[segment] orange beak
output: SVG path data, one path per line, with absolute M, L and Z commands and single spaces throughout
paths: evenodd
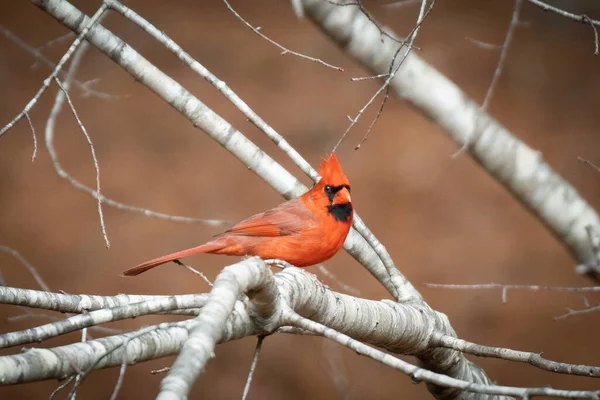
M 351 196 L 349 190 L 345 187 L 343 188 L 337 192 L 333 200 L 333 204 L 346 204 L 351 203 Z

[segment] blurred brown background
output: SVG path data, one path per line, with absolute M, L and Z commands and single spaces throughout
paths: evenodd
M 391 99 L 366 144 L 358 151 L 353 150 L 375 114 L 376 105 L 337 151 L 353 186 L 353 199 L 362 217 L 390 251 L 396 263 L 434 308 L 447 314 L 460 337 L 483 344 L 540 352 L 549 358 L 574 363 L 600 364 L 598 341 L 599 313 L 552 320 L 569 308 L 584 307 L 576 294 L 511 292 L 503 305 L 498 291 L 455 291 L 427 288 L 424 283 L 500 283 L 583 286 L 593 283 L 575 274 L 573 260 L 549 232 L 468 157 L 450 158 L 456 147 L 441 131 L 401 100 Z M 104 207 L 111 248 L 104 249 L 94 201 L 57 177 L 43 144 L 43 129 L 57 89 L 53 86 L 31 113 L 40 146 L 38 158 L 31 163 L 32 138 L 25 120 L 0 139 L 0 244 L 19 250 L 36 268 L 53 290 L 109 295 L 119 293 L 179 293 L 207 291 L 206 284 L 171 264 L 131 280 L 119 277 L 122 270 L 144 260 L 202 242 L 224 228 L 156 220 Z M 168 35 L 225 82 L 314 165 L 329 151 L 349 124 L 346 115 L 354 115 L 378 88 L 379 81 L 350 82 L 350 77 L 370 75 L 359 68 L 309 22 L 296 19 L 287 1 L 233 2 L 233 7 L 264 33 L 289 48 L 343 67 L 342 73 L 290 55 L 281 56 L 278 49 L 252 33 L 218 1 L 131 1 L 126 3 Z M 89 50 L 76 77 L 82 81 L 98 79 L 94 89 L 129 97 L 107 101 L 83 96 L 79 89 L 72 88 L 72 98 L 93 139 L 100 162 L 103 194 L 126 203 L 168 213 L 236 221 L 282 202 L 280 196 L 229 154 L 95 49 Z M 490 112 L 536 150 L 593 205 L 600 203 L 600 174 L 576 160 L 578 155 L 600 164 L 599 128 L 600 59 L 593 55 L 593 33 L 591 27 L 564 19 L 526 2 Z M 431 398 L 423 385 L 413 385 L 408 377 L 318 338 L 277 335 L 266 339 L 250 394 L 251 399 L 353 398 Z M 465 38 L 501 44 L 512 14 L 513 1 L 439 1 L 418 35 L 419 54 L 481 103 L 493 74 L 500 52 L 481 48 Z M 301 173 L 220 94 L 139 29 L 114 13 L 104 23 L 296 174 Z M 12 119 L 35 93 L 50 71 L 5 37 L 0 37 L 0 126 Z M 193 389 L 193 398 L 240 399 L 256 339 L 248 338 L 217 347 L 216 355 Z M 66 33 L 67 29 L 26 1 L 4 0 L 0 6 L 0 23 L 36 48 Z M 493 379 L 505 385 L 598 389 L 599 381 L 551 374 L 528 366 L 501 361 L 477 359 Z M 94 172 L 89 148 L 67 108 L 57 122 L 56 147 L 64 167 L 77 178 L 94 186 Z M 360 265 L 344 252 L 326 264 L 329 269 L 367 298 L 381 299 L 389 296 Z M 129 367 L 120 398 L 153 398 L 162 377 L 148 372 L 171 364 L 171 358 Z M 419 7 L 385 8 L 382 1 L 366 3 L 373 16 L 405 36 L 414 24 Z M 119 373 L 114 369 L 93 373 L 80 390 L 81 399 L 107 399 Z M 0 253 L 0 267 L 8 286 L 37 288 L 35 281 L 13 257 Z M 1 398 L 46 398 L 58 383 L 52 381 L 0 389 Z M 205 255 L 186 260 L 212 278 L 233 259 Z M 3 319 L 21 313 L 17 308 L 0 307 L 1 332 L 26 328 L 43 321 L 28 319 L 10 323 Z M 572 11 L 600 18 L 600 4 L 589 1 L 554 2 Z M 124 330 L 161 321 L 165 317 L 146 317 L 110 325 Z M 50 59 L 59 60 L 70 40 L 43 50 Z M 92 14 L 99 2 L 79 1 L 74 4 Z M 43 344 L 50 346 L 79 340 L 75 334 Z M 321 276 L 335 290 L 341 290 L 335 282 Z

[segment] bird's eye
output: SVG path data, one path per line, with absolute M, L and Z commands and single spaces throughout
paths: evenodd
M 332 189 L 330 185 L 326 185 L 324 186 L 324 190 L 326 193 L 330 193 L 332 190 Z

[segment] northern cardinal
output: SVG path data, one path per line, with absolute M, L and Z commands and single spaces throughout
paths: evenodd
M 351 226 L 353 217 L 353 207 L 351 201 L 349 182 L 343 171 L 334 152 L 320 164 L 319 173 L 322 178 L 309 191 L 297 198 L 288 201 L 268 211 L 254 215 L 236 225 L 207 243 L 148 261 L 123 272 L 123 276 L 134 276 L 164 263 L 188 256 L 204 253 L 220 254 L 236 256 L 252 255 L 267 259 L 280 259 L 298 267 L 303 267 L 317 264 L 329 259 L 342 247 Z

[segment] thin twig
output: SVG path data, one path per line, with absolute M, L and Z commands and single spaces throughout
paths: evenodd
M 155 375 L 160 373 L 164 373 L 170 371 L 171 367 L 167 366 L 156 370 L 152 370 L 151 369 L 150 374 Z
M 425 12 L 426 0 L 422 0 L 421 6 L 416 24 L 408 35 L 409 40 L 401 42 L 391 62 L 387 78 L 384 83 L 358 112 L 353 118 L 349 117 L 351 123 L 335 145 L 332 150 L 334 153 L 350 131 L 356 124 L 366 110 L 385 89 L 386 93 L 376 116 L 370 126 L 362 141 L 355 147 L 359 149 L 361 144 L 365 141 L 368 134 L 380 116 L 389 94 L 389 85 L 392 80 L 412 49 L 413 44 L 420 27 L 422 23 L 432 10 L 436 0 L 432 0 L 428 10 Z M 374 24 L 378 30 L 382 32 L 381 28 L 371 18 L 368 13 L 364 16 Z M 407 48 L 399 62 L 396 64 L 397 57 L 405 46 Z M 354 5 L 362 9 L 361 3 L 347 3 L 344 5 Z M 334 2 L 332 4 L 342 5 Z M 394 38 L 395 42 L 399 40 Z
M 265 264 L 272 265 L 278 267 L 282 269 L 293 267 L 296 267 L 284 260 L 278 259 L 266 259 L 268 260 L 264 260 Z
M 362 0 L 348 1 L 339 2 L 332 0 L 324 0 L 331 4 L 342 7 L 350 6 L 354 6 L 358 7 L 359 11 L 378 29 L 380 35 L 388 38 L 394 42 L 404 45 L 406 45 L 406 41 L 399 40 L 399 39 L 389 33 L 379 25 L 366 9 L 363 5 Z M 416 0 L 421 2 L 423 8 L 423 0 Z
M 97 211 L 99 216 L 101 231 L 107 248 L 110 248 L 110 242 L 107 235 L 102 206 L 102 202 L 100 199 L 101 194 L 100 181 L 100 170 L 98 160 L 95 152 L 95 148 L 92 142 L 91 138 L 82 122 L 81 121 L 68 93 L 68 89 L 63 86 L 58 78 L 55 76 L 54 80 L 64 95 L 77 122 L 80 128 L 83 133 L 90 148 L 96 175 L 96 193 L 98 193 L 97 202 Z M 88 42 L 85 42 L 80 49 L 81 52 L 85 51 Z M 75 70 L 70 69 L 67 78 L 67 80 L 71 72 Z
M 408 46 L 407 51 L 404 53 L 395 70 L 393 70 L 394 64 L 403 46 L 400 46 L 394 55 L 387 74 L 387 86 L 385 90 L 385 94 L 376 115 L 369 126 L 360 142 L 355 146 L 355 150 L 358 150 L 367 139 L 375 124 L 382 114 L 386 103 L 389 98 L 390 88 L 389 84 L 402 65 L 412 49 L 421 24 L 423 21 L 429 14 L 435 4 L 435 0 L 432 0 L 429 10 L 425 13 L 426 0 L 422 0 L 416 25 L 413 30 L 409 35 Z M 367 18 L 379 29 L 379 25 L 366 14 Z
M 118 378 L 110 398 L 109 400 L 115 400 L 117 399 L 123 383 L 126 370 L 128 365 L 127 360 L 127 353 L 126 349 L 129 343 L 129 337 L 123 346 L 125 350 L 122 356 L 122 362 L 120 367 L 119 374 Z
M 213 283 L 200 271 L 184 263 L 177 259 L 176 258 L 173 262 L 187 269 L 193 273 L 199 276 L 211 287 L 213 286 Z
M 50 287 L 48 286 L 40 275 L 35 267 L 31 264 L 16 250 L 4 245 L 0 245 L 0 251 L 10 254 L 18 260 L 27 270 L 33 277 L 39 286 L 45 291 L 51 291 Z
M 247 379 L 243 392 L 242 396 L 242 400 L 246 400 L 249 391 L 258 360 L 259 353 L 260 353 L 263 341 L 265 337 L 261 335 L 257 337 L 257 342 L 254 353 L 252 362 Z
M 386 78 L 390 75 L 387 73 L 382 73 L 384 74 L 380 74 L 372 76 L 359 77 L 355 77 L 351 78 L 351 81 L 356 82 L 367 80 L 374 80 L 382 78 Z
M 593 31 L 594 35 L 594 44 L 595 48 L 594 55 L 599 55 L 599 42 L 598 31 L 596 27 L 592 22 L 592 21 L 587 15 L 583 15 L 583 20 L 589 23 Z
M 538 0 L 527 0 L 541 8 L 545 11 L 551 11 L 561 16 L 580 22 L 589 24 L 592 27 L 594 35 L 594 43 L 595 49 L 594 54 L 597 55 L 599 54 L 599 41 L 598 32 L 596 26 L 600 26 L 600 20 L 595 20 L 584 14 L 577 14 L 571 13 Z
M 469 146 L 478 139 L 482 132 L 478 131 L 479 120 L 481 115 L 487 112 L 487 110 L 495 92 L 496 87 L 502 74 L 506 58 L 515 30 L 519 23 L 519 16 L 522 4 L 522 0 L 515 0 L 511 21 L 508 28 L 496 68 L 491 82 L 486 93 L 483 103 L 476 117 L 473 127 L 473 131 L 468 136 L 459 150 L 455 152 L 452 156 L 454 158 L 458 157 L 468 150 Z
M 0 33 L 34 57 L 36 61 L 40 61 L 51 69 L 55 69 L 57 65 L 42 54 L 41 50 L 49 46 L 73 36 L 73 32 L 69 32 L 69 33 L 51 41 L 37 48 L 34 47 L 28 44 L 5 27 L 0 24 Z M 87 97 L 92 96 L 100 99 L 107 100 L 127 98 L 131 95 L 115 95 L 95 90 L 90 88 L 88 83 L 77 80 L 73 80 L 74 84 L 83 92 L 83 95 Z M 59 70 L 59 75 L 63 74 L 63 72 Z
M 357 296 L 361 294 L 360 290 L 357 289 L 348 285 L 343 282 L 334 274 L 327 269 L 323 264 L 319 264 L 317 267 L 325 276 L 333 281 L 345 291 L 354 295 Z
M 25 115 L 31 130 L 33 142 L 33 151 L 31 160 L 32 162 L 35 160 L 37 153 L 38 148 L 37 141 L 37 137 L 35 131 L 35 129 L 28 112 L 26 112 Z
M 589 160 L 579 156 L 578 155 L 577 159 L 582 162 L 588 165 L 598 172 L 600 172 L 600 167 L 599 167 L 593 163 Z
M 71 383 L 75 377 L 75 375 L 71 375 L 62 383 L 54 390 L 52 392 L 49 397 L 49 400 L 53 400 L 56 394 L 58 394 L 59 391 L 63 389 Z
M 470 37 L 465 37 L 465 39 L 476 45 L 480 48 L 486 50 L 495 50 L 500 49 L 503 47 L 500 45 L 498 45 L 481 41 Z
M 42 45 L 34 49 L 41 52 L 41 51 L 47 48 L 48 48 L 65 41 L 68 39 L 72 38 L 74 36 L 74 32 L 69 32 L 65 34 L 55 38 L 48 41 Z
M 600 292 L 600 286 L 580 287 L 554 286 L 532 285 L 510 285 L 494 283 L 484 284 L 444 284 L 426 283 L 425 285 L 429 287 L 436 288 L 462 290 L 481 290 L 500 289 L 502 293 L 502 302 L 507 303 L 507 294 L 509 290 L 547 291 L 583 293 L 596 292 Z
M 411 6 L 419 2 L 421 0 L 398 0 L 400 1 L 395 1 L 391 3 L 385 4 L 381 7 L 386 8 L 402 8 L 407 6 Z
M 57 95 L 46 124 L 45 140 L 47 149 L 49 153 L 54 167 L 59 177 L 64 179 L 77 189 L 91 196 L 98 201 L 117 209 L 143 215 L 148 217 L 175 222 L 190 223 L 201 223 L 213 226 L 218 226 L 232 223 L 232 221 L 212 219 L 194 218 L 182 216 L 177 216 L 153 211 L 145 208 L 132 206 L 106 197 L 97 191 L 83 184 L 77 180 L 66 171 L 59 162 L 58 155 L 54 147 L 54 133 L 57 118 L 61 111 L 65 97 L 60 90 Z M 74 79 L 74 72 L 81 60 L 82 53 L 77 53 L 72 62 L 63 85 L 67 90 Z
M 166 323 L 162 323 L 157 326 L 151 326 L 142 328 L 123 338 L 120 343 L 109 348 L 102 352 L 90 366 L 84 371 L 82 371 L 80 381 L 75 383 L 66 399 L 72 399 L 74 394 L 82 383 L 93 370 L 98 363 L 115 351 L 123 347 L 124 349 L 124 357 L 127 357 L 127 347 L 130 342 L 141 337 L 142 336 L 156 330 L 168 329 L 172 327 L 182 327 L 189 323 L 189 321 L 180 321 L 182 322 Z
M 30 111 L 50 85 L 51 83 L 57 76 L 63 66 L 79 46 L 89 31 L 97 22 L 107 9 L 108 7 L 103 3 L 90 20 L 87 26 L 84 27 L 73 43 L 61 59 L 49 77 L 45 79 L 40 89 L 17 116 L 0 130 L 0 137 L 10 129 Z
M 318 63 L 330 68 L 340 71 L 344 71 L 344 69 L 340 67 L 332 65 L 320 59 L 311 57 L 288 49 L 281 45 L 264 34 L 258 29 L 253 26 L 243 18 L 240 14 L 236 12 L 227 0 L 223 0 L 228 9 L 241 21 L 247 26 L 255 33 L 265 40 L 266 40 L 277 47 L 282 50 L 281 55 L 291 54 L 298 57 L 303 58 L 310 61 Z
M 81 342 L 85 342 L 87 337 L 87 327 L 86 327 L 82 329 L 81 338 Z M 79 387 L 79 383 L 81 379 L 81 374 L 77 374 L 75 377 L 75 381 L 74 385 Z M 72 396 L 69 397 L 75 400 L 76 396 L 76 390 L 72 392 Z
M 541 354 L 521 351 L 504 348 L 486 346 L 473 343 L 444 334 L 434 334 L 430 345 L 444 347 L 481 357 L 488 357 L 517 362 L 526 363 L 543 370 L 561 374 L 565 374 L 577 376 L 600 377 L 600 367 L 594 366 L 570 364 L 545 359 Z
M 596 305 L 596 306 L 586 308 L 577 310 L 578 309 L 574 309 L 566 308 L 567 312 L 566 313 L 561 315 L 554 318 L 554 320 L 561 320 L 571 316 L 585 314 L 600 311 L 600 305 Z
M 534 4 L 541 8 L 545 11 L 551 11 L 560 15 L 567 18 L 580 22 L 587 22 L 593 25 L 600 26 L 600 20 L 588 19 L 588 21 L 585 20 L 585 15 L 580 13 L 580 15 L 568 12 L 559 8 L 552 6 L 546 3 L 539 0 L 528 0 L 529 2 Z

